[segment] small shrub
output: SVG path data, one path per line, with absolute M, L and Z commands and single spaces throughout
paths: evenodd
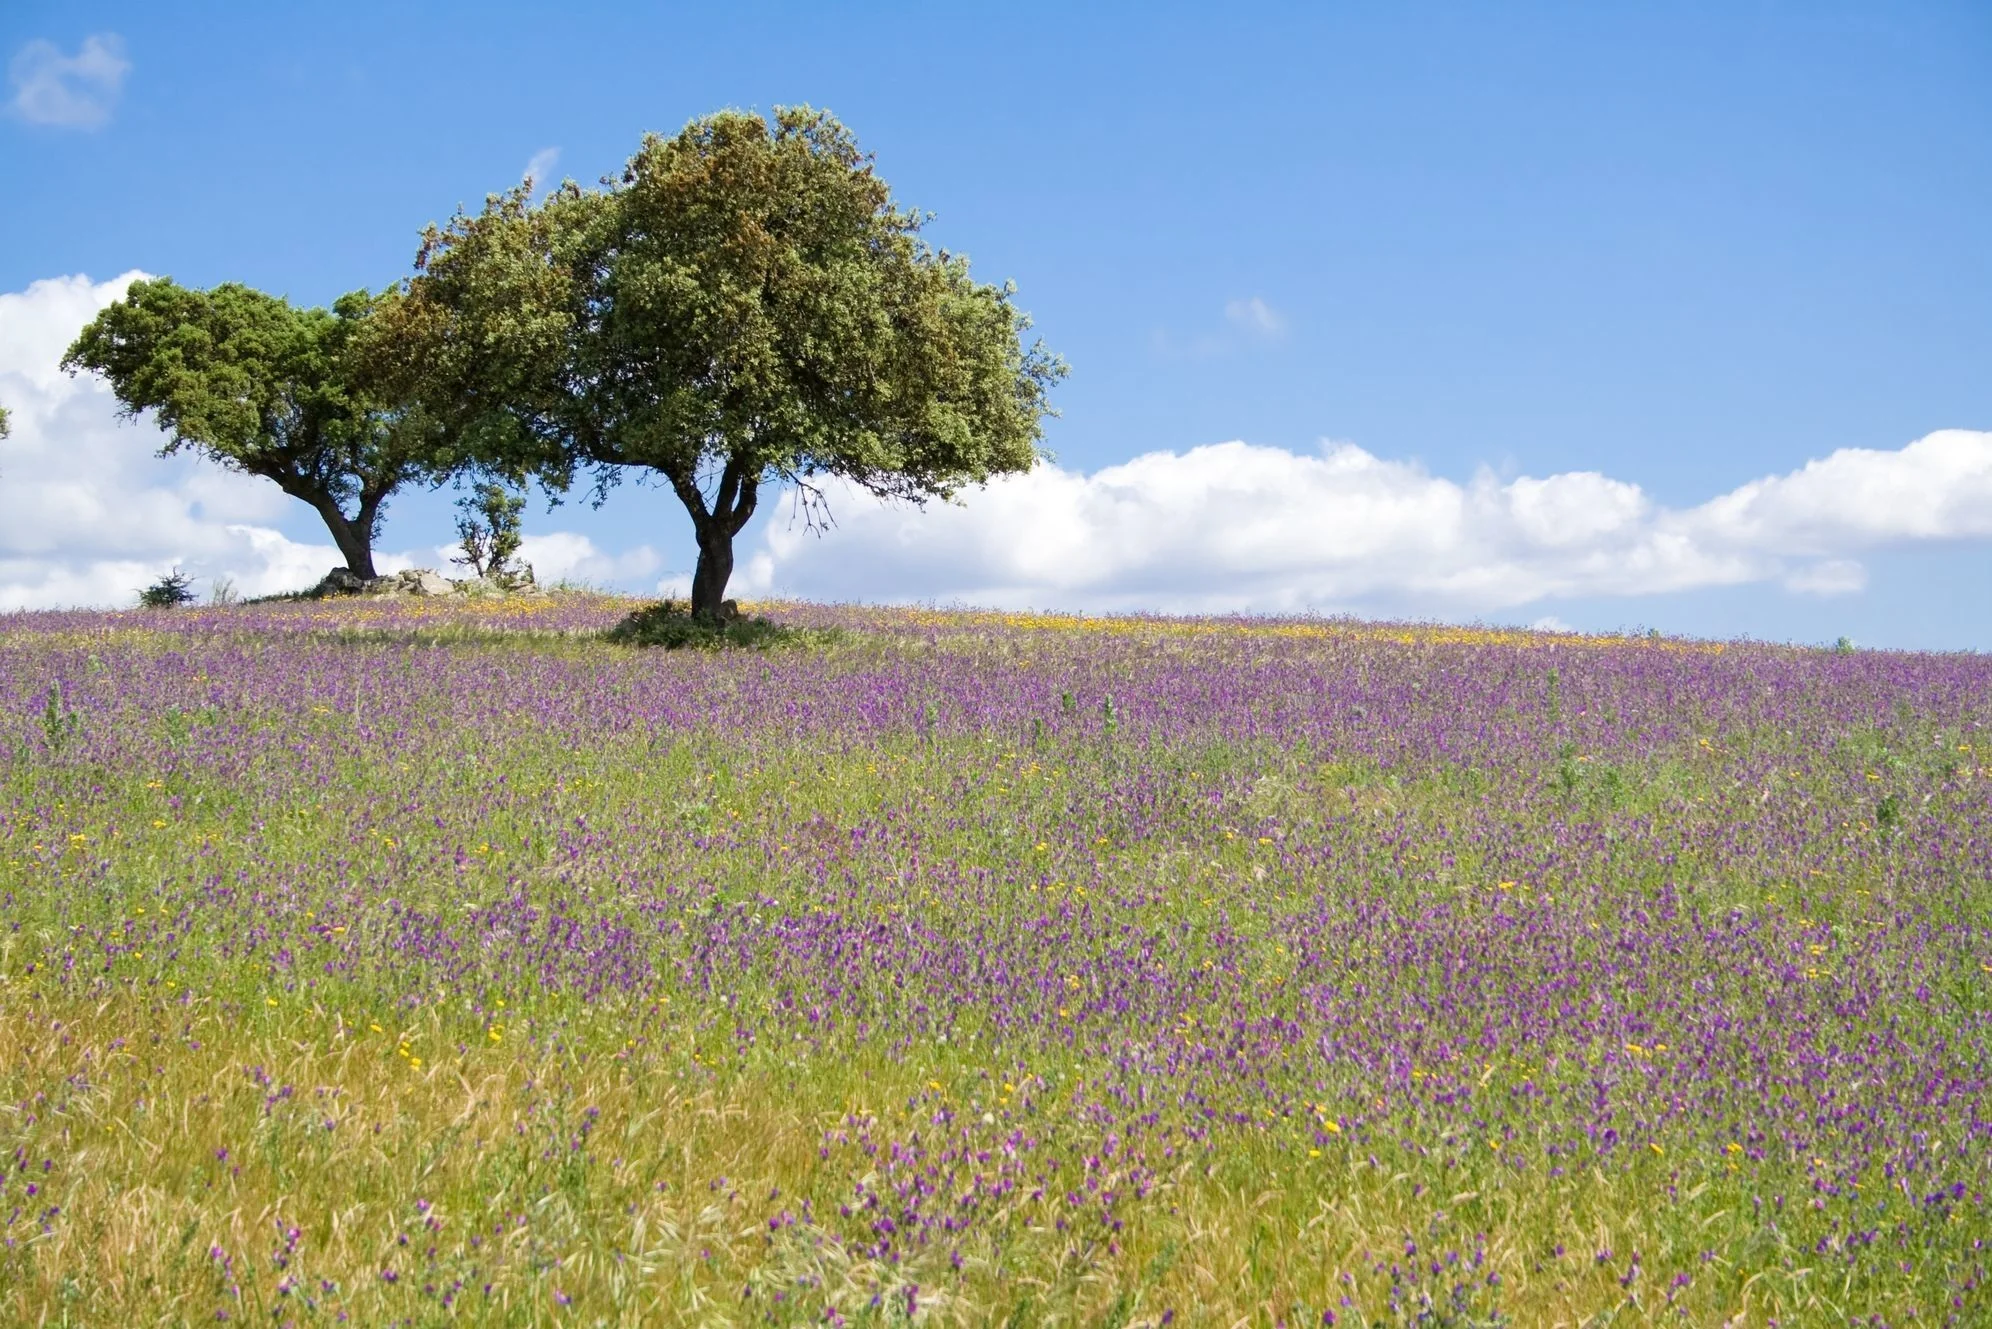
M 139 593 L 140 606 L 151 608 L 169 608 L 192 602 L 196 597 L 192 588 L 193 578 L 176 568 Z
M 666 649 L 763 649 L 783 645 L 798 645 L 829 634 L 781 626 L 764 618 L 740 616 L 713 618 L 692 615 L 687 605 L 668 600 L 633 612 L 606 633 L 607 640 L 624 645 L 662 647 Z
M 532 581 L 530 568 L 514 561 L 522 542 L 521 514 L 525 499 L 499 483 L 487 482 L 477 485 L 456 503 L 459 510 L 457 527 L 462 555 L 452 560 L 469 568 L 475 577 L 503 584 Z

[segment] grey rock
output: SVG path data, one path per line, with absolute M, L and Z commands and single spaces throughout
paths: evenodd
M 319 596 L 359 594 L 368 588 L 369 583 L 345 566 L 338 566 L 330 570 L 312 589 L 311 594 Z
M 384 597 L 450 595 L 454 588 L 450 582 L 431 569 L 409 569 L 393 574 L 376 578 L 364 584 L 365 594 Z
M 483 576 L 453 581 L 451 585 L 456 594 L 464 596 L 543 595 L 543 591 L 537 586 L 531 565 L 523 563 L 517 563 L 501 571 L 487 572 Z
M 453 588 L 450 582 L 433 569 L 408 569 L 396 575 L 400 591 L 405 594 L 421 596 L 440 596 L 452 594 Z
M 486 575 L 460 580 L 453 582 L 455 593 L 462 596 L 481 598 L 500 596 L 508 593 L 510 588 L 500 580 Z

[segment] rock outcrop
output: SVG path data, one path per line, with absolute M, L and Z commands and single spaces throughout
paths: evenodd
M 361 578 L 343 566 L 333 568 L 306 594 L 314 598 L 359 595 L 393 598 L 404 596 L 417 597 L 543 594 L 535 583 L 530 567 L 522 565 L 516 572 L 452 582 L 433 569 L 416 568 L 370 579 Z
M 359 594 L 366 590 L 368 582 L 343 565 L 330 570 L 307 594 L 316 597 Z
M 539 595 L 544 593 L 537 585 L 533 570 L 529 564 L 517 563 L 500 572 L 487 572 L 482 576 L 456 581 L 451 583 L 458 594 L 470 596 L 518 595 Z

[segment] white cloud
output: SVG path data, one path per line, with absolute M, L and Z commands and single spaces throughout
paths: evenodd
M 1285 319 L 1259 296 L 1229 301 L 1224 309 L 1227 322 L 1256 336 L 1269 339 L 1276 338 L 1284 333 L 1286 326 Z
M 552 174 L 559 160 L 560 148 L 556 146 L 539 149 L 529 160 L 522 173 L 522 179 L 537 191 L 543 191 L 556 182 Z
M 1992 433 L 1945 429 L 1896 451 L 1842 449 L 1786 475 L 1751 482 L 1697 509 L 1704 522 L 1741 540 L 1778 544 L 1790 553 L 1829 556 L 1847 549 L 1906 539 L 1978 537 L 1992 535 Z
M 654 548 L 644 544 L 615 555 L 599 549 L 588 536 L 574 532 L 558 531 L 522 536 L 519 558 L 532 566 L 536 581 L 543 586 L 569 582 L 592 586 L 617 587 L 641 581 L 657 571 L 662 562 Z M 461 555 L 460 547 L 446 546 L 435 550 L 436 566 L 449 569 L 452 576 L 468 575 L 466 568 L 451 566 Z
M 1866 574 L 1854 554 L 1903 541 L 1992 537 L 1992 432 L 1941 431 L 1895 451 L 1847 449 L 1683 510 L 1661 507 L 1635 485 L 1588 471 L 1502 481 L 1486 471 L 1464 484 L 1343 444 L 1311 456 L 1237 442 L 1145 455 L 1087 476 L 1051 465 L 968 494 L 961 505 L 887 506 L 848 489 L 834 492 L 838 525 L 822 538 L 782 525 L 767 531 L 755 578 L 770 590 L 829 599 L 890 599 L 1092 609 L 1238 610 L 1385 609 L 1467 614 L 1574 596 L 1611 597 L 1768 582 L 1811 594 L 1843 594 L 1863 588 Z
M 57 46 L 46 40 L 31 40 L 21 47 L 10 62 L 9 75 L 14 92 L 11 108 L 16 115 L 31 123 L 73 128 L 98 128 L 107 122 L 131 63 L 125 57 L 123 40 L 114 33 L 88 36 L 74 55 L 64 55 Z
M 518 555 L 532 565 L 532 574 L 544 587 L 561 582 L 581 582 L 586 586 L 626 586 L 650 576 L 662 562 L 646 543 L 614 555 L 597 548 L 594 540 L 570 530 L 555 530 L 543 536 L 526 536 L 518 545 Z M 456 550 L 444 550 L 444 556 L 452 556 Z

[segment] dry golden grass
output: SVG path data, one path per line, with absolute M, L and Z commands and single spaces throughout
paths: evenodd
M 0 1136 L 30 1172 L 51 1160 L 39 1196 L 62 1211 L 45 1236 L 0 1253 L 0 1318 L 10 1323 L 173 1324 L 233 1320 L 486 1323 L 719 1324 L 778 1321 L 796 1290 L 856 1321 L 903 1318 L 905 1291 L 944 1250 L 888 1265 L 869 1259 L 834 1210 L 855 1184 L 879 1185 L 878 1161 L 823 1148 L 827 1134 L 854 1119 L 873 1121 L 881 1138 L 919 1139 L 937 1105 L 974 1106 L 972 1058 L 955 1061 L 940 1092 L 934 1065 L 777 1060 L 715 1074 L 685 1051 L 668 1022 L 625 1014 L 640 1036 L 620 1047 L 565 1030 L 488 1032 L 432 1014 L 396 1030 L 320 1008 L 126 997 L 56 1008 L 17 984 L 0 1007 Z M 1098 1324 L 1272 1324 L 1354 1294 L 1341 1323 L 1395 1321 L 1374 1264 L 1416 1266 L 1403 1244 L 1433 1230 L 1434 1197 L 1404 1171 L 1348 1154 L 1317 1158 L 1264 1131 L 1241 1129 L 1215 1157 L 1183 1161 L 1113 1235 L 1059 1230 L 1060 1198 L 1012 1195 L 964 1246 L 948 1299 L 915 1293 L 918 1319 L 939 1323 Z M 1621 1284 L 1625 1252 L 1676 1265 L 1683 1241 L 1734 1250 L 1748 1216 L 1703 1199 L 1658 1160 L 1649 1169 L 1545 1181 L 1489 1162 L 1464 1165 L 1426 1259 L 1476 1233 L 1512 1324 L 1803 1323 L 1836 1319 L 1846 1290 L 1776 1249 L 1754 1271 L 1717 1266 L 1682 1297 Z M 1065 1127 L 1056 1095 L 1007 1107 L 990 1140 L 1017 1121 L 1048 1137 Z M 807 1201 L 820 1221 L 772 1228 L 769 1216 Z

